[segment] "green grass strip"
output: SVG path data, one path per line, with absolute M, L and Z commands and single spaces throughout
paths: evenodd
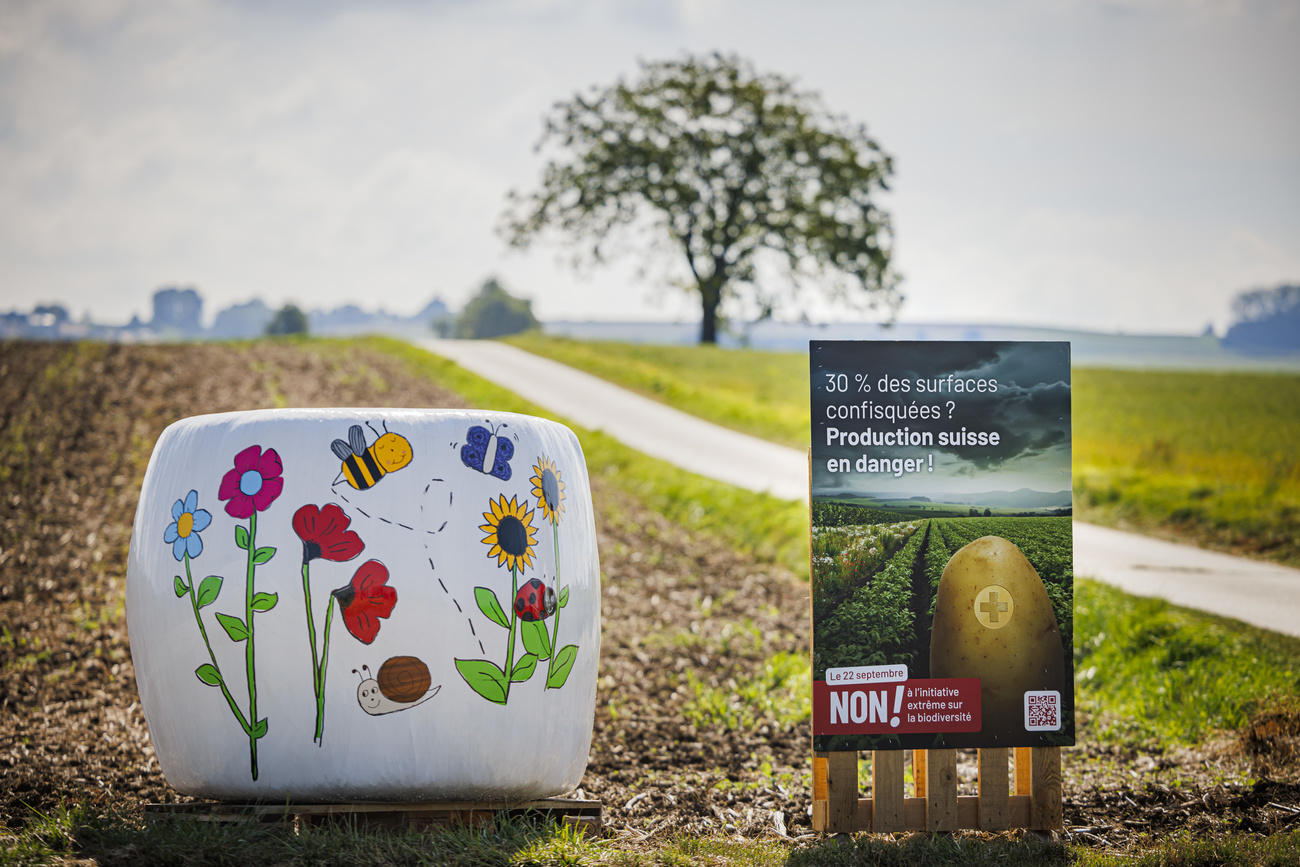
M 1101 737 L 1127 742 L 1198 743 L 1217 731 L 1239 729 L 1256 713 L 1285 696 L 1300 693 L 1300 639 L 1257 628 L 1232 620 L 1178 607 L 1158 599 L 1135 597 L 1094 581 L 1080 579 L 1074 584 L 1076 708 L 1093 716 L 1094 729 Z
M 1096 853 L 1088 850 L 1073 850 L 1078 867 L 1293 867 L 1300 862 L 1300 830 L 1266 837 L 1237 833 L 1195 838 L 1189 834 L 1159 841 L 1155 848 L 1119 854 Z
M 689 530 L 718 538 L 737 550 L 749 552 L 762 560 L 776 563 L 805 578 L 808 568 L 807 505 L 753 492 L 699 476 L 629 448 L 608 435 L 577 426 L 532 403 L 523 396 L 492 384 L 443 358 L 396 339 L 373 336 L 362 340 L 362 344 L 403 360 L 414 375 L 426 377 L 456 392 L 475 407 L 535 415 L 564 423 L 578 435 L 590 475 L 605 478 L 669 520 Z M 527 377 L 521 373 L 520 391 L 527 395 Z
M 432 864 L 465 867 L 519 864 L 563 864 L 578 865 L 606 863 L 606 846 L 600 841 L 581 838 L 573 828 L 554 823 L 522 819 L 497 822 L 487 826 L 439 828 L 433 831 L 370 829 L 343 822 L 306 828 L 295 834 L 292 826 L 227 825 L 175 818 L 146 823 L 121 815 L 99 815 L 80 805 L 38 815 L 18 837 L 0 838 L 0 867 L 76 863 L 122 864 L 143 865 L 210 865 L 214 867 L 331 867 L 395 867 L 399 865 Z

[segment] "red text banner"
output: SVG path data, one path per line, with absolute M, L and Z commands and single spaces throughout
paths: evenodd
M 913 733 L 974 732 L 981 730 L 980 681 L 977 677 L 951 679 L 910 679 L 902 682 L 869 685 L 863 684 L 828 684 L 824 681 L 813 681 L 813 735 L 837 735 Z

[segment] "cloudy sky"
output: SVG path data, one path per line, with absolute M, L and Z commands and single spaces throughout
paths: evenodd
M 882 203 L 895 219 L 897 268 L 905 275 L 903 320 L 1009 323 L 1184 334 L 1230 323 L 1230 298 L 1241 289 L 1300 279 L 1300 6 L 1290 2 L 810 3 L 704 0 L 445 2 L 74 2 L 0 2 L 0 310 L 56 300 L 105 322 L 149 314 L 149 297 L 161 285 L 195 286 L 206 298 L 207 312 L 254 297 L 312 307 L 349 303 L 411 314 L 437 293 L 457 305 L 491 273 L 533 301 L 541 318 L 693 320 L 699 315 L 690 298 L 637 279 L 633 263 L 576 275 L 558 246 L 513 254 L 494 233 L 508 190 L 533 186 L 543 163 L 533 150 L 547 107 L 587 87 L 636 74 L 637 61 L 712 50 L 735 51 L 820 93 L 829 107 L 865 124 L 896 163 L 893 191 Z

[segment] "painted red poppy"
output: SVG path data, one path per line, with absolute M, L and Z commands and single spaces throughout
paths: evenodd
M 227 501 L 225 508 L 228 514 L 237 519 L 247 518 L 268 508 L 283 490 L 284 481 L 281 477 L 283 470 L 281 460 L 274 449 L 268 449 L 264 452 L 257 444 L 240 451 L 234 458 L 234 467 L 225 474 L 219 487 L 218 498 Z
M 372 643 L 378 633 L 380 625 L 379 620 L 389 618 L 397 600 L 397 594 L 394 588 L 387 586 L 389 575 L 387 568 L 378 560 L 368 560 L 360 566 L 349 584 L 332 592 L 342 610 L 346 629 L 357 639 L 366 645 Z
M 303 543 L 303 564 L 319 558 L 337 562 L 349 561 L 359 555 L 364 548 L 364 544 L 356 532 L 349 530 L 350 519 L 337 504 L 330 503 L 321 508 L 311 504 L 302 506 L 295 512 L 292 523 L 295 532 Z

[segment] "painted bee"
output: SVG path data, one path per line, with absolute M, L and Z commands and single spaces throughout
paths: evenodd
M 388 473 L 401 469 L 410 463 L 413 455 L 411 445 L 407 439 L 397 434 L 389 432 L 384 422 L 385 432 L 381 435 L 367 422 L 376 436 L 375 444 L 366 447 L 364 429 L 359 425 L 349 427 L 348 440 L 336 439 L 331 443 L 331 450 L 342 461 L 339 476 L 335 478 L 335 485 L 343 477 L 355 490 L 364 491 L 373 486 Z

